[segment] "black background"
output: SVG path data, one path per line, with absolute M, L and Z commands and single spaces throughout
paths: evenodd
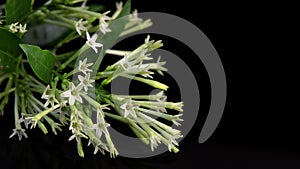
M 131 159 L 120 157 L 111 160 L 108 156 L 92 155 L 92 149 L 87 150 L 85 159 L 78 157 L 75 144 L 67 141 L 68 137 L 61 134 L 57 136 L 49 135 L 45 136 L 39 131 L 32 131 L 28 133 L 30 138 L 19 142 L 16 138 L 8 139 L 13 127 L 13 115 L 5 115 L 6 118 L 0 117 L 0 168 L 104 168 L 145 168 L 149 169 L 172 168 L 193 168 L 197 169 L 232 168 L 246 169 L 259 168 L 300 168 L 300 140 L 298 136 L 300 128 L 297 105 L 299 91 L 297 87 L 297 66 L 295 50 L 296 43 L 292 41 L 296 36 L 293 32 L 296 13 L 293 4 L 282 4 L 254 2 L 244 3 L 222 3 L 215 1 L 194 3 L 196 1 L 174 1 L 168 0 L 160 1 L 156 0 L 146 1 L 133 0 L 131 4 L 141 12 L 163 12 L 173 14 L 183 18 L 198 26 L 208 37 L 218 52 L 223 63 L 226 74 L 228 89 L 227 102 L 222 120 L 214 134 L 204 144 L 199 144 L 197 140 L 209 106 L 208 102 L 204 100 L 195 126 L 189 134 L 180 144 L 180 150 L 179 154 L 167 153 L 155 157 L 142 159 Z M 165 38 L 165 48 L 174 50 L 179 56 L 189 54 L 193 55 L 188 48 L 178 42 Z M 200 90 L 209 98 L 207 82 L 200 82 L 200 76 L 205 78 L 205 73 L 195 76 L 199 81 Z M 201 63 L 187 61 L 192 70 L 201 69 Z M 114 2 L 103 1 L 109 10 L 114 8 Z

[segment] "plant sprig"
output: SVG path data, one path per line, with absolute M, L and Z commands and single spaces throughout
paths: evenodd
M 156 73 L 162 74 L 167 70 L 160 58 L 152 62 L 151 52 L 163 46 L 161 41 L 150 40 L 150 35 L 146 38 L 144 43 L 133 50 L 124 51 L 111 49 L 116 41 L 122 36 L 144 29 L 152 25 L 151 20 L 144 20 L 138 17 L 137 10 L 130 14 L 132 4 L 130 0 L 123 6 L 122 2 L 116 4 L 117 9 L 113 14 L 109 11 L 90 11 L 86 0 L 51 0 L 33 10 L 33 0 L 7 0 L 5 5 L 5 16 L 2 15 L 4 11 L 0 11 L 0 84 L 1 88 L 0 95 L 0 114 L 5 115 L 5 106 L 10 102 L 14 103 L 15 128 L 9 137 L 18 136 L 19 140 L 28 137 L 26 130 L 38 127 L 45 134 L 49 133 L 45 123 L 49 124 L 51 130 L 54 134 L 63 130 L 62 126 L 67 126 L 72 133 L 69 140 L 76 140 L 79 157 L 84 157 L 82 139 L 88 139 L 89 143 L 93 145 L 95 149 L 94 153 L 101 152 L 109 152 L 111 157 L 115 157 L 119 154 L 109 132 L 110 125 L 107 121 L 108 117 L 126 124 L 144 143 L 150 145 L 152 152 L 161 143 L 165 144 L 170 151 L 178 152 L 176 139 L 181 138 L 181 132 L 152 117 L 160 117 L 171 122 L 176 125 L 180 125 L 182 114 L 172 115 L 168 113 L 167 109 L 172 109 L 182 113 L 183 102 L 168 102 L 166 97 L 162 91 L 153 95 L 119 95 L 106 91 L 105 87 L 118 77 L 123 77 L 142 82 L 153 87 L 164 91 L 168 89 L 167 85 L 153 79 L 152 75 Z M 106 67 L 103 71 L 98 71 L 103 58 L 106 53 L 121 56 L 117 62 Z M 81 48 L 72 51 L 64 50 L 64 45 L 82 40 L 86 39 Z M 9 95 L 13 95 L 14 100 L 10 100 Z M 93 114 L 97 115 L 95 120 Z

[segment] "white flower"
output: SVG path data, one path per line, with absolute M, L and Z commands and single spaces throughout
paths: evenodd
M 144 44 L 147 45 L 148 45 L 148 44 L 150 41 L 150 35 L 147 35 L 146 39 L 144 40 Z
M 138 17 L 138 11 L 136 9 L 132 12 L 133 13 L 129 15 L 129 21 L 136 22 L 141 22 L 144 20 Z
M 132 104 L 132 100 L 130 99 L 128 99 L 127 102 L 120 106 L 120 108 L 124 110 L 124 117 L 127 117 L 129 114 L 133 116 L 133 117 L 137 117 L 136 114 L 135 109 L 139 106 L 136 106 Z
M 151 134 L 150 138 L 149 136 L 151 150 L 154 151 L 154 148 L 155 150 L 158 146 L 159 143 L 160 145 L 161 141 L 161 140 L 159 136 L 155 134 Z
M 8 137 L 10 138 L 14 137 L 12 136 L 18 135 L 19 140 L 21 140 L 23 135 L 25 138 L 28 138 L 27 134 L 25 133 L 25 129 L 19 128 L 15 128 L 17 129 L 13 129 L 13 133 Z
M 171 120 L 173 123 L 174 124 L 177 126 L 178 126 L 182 125 L 178 122 L 183 121 L 184 121 L 184 120 L 180 118 L 183 114 L 177 114 L 179 115 L 174 115 L 171 119 Z
M 86 61 L 87 63 L 87 58 L 86 58 L 82 61 L 81 59 L 79 62 L 79 66 L 78 67 L 79 71 L 80 71 L 84 74 L 85 74 L 86 76 L 87 72 L 92 72 L 92 70 L 87 68 L 93 65 L 93 63 L 88 63 L 87 65 Z
M 171 103 L 166 105 L 166 108 L 173 109 L 180 112 L 183 112 L 182 106 L 183 108 L 183 102 L 177 102 L 175 103 Z
M 156 64 L 157 67 L 155 68 L 157 72 L 161 75 L 163 75 L 163 72 L 161 71 L 167 71 L 167 69 L 162 66 L 167 62 L 160 62 L 161 56 L 159 56 L 157 61 Z
M 19 26 L 17 26 L 18 24 L 18 22 L 14 23 L 12 23 L 9 27 L 10 31 L 13 33 L 14 33 L 18 32 Z
M 78 20 L 75 24 L 75 28 L 78 34 L 81 35 L 81 31 L 87 31 L 87 27 L 83 26 L 87 23 L 87 21 L 83 21 L 83 19 Z
M 47 85 L 47 86 L 44 91 L 41 97 L 43 99 L 47 98 L 46 97 L 46 94 L 49 89 L 50 91 L 50 85 Z M 48 96 L 48 95 L 47 94 L 47 96 Z
M 109 28 L 107 23 L 102 23 L 98 26 L 100 27 L 100 31 L 104 34 L 108 33 L 106 32 L 110 32 L 113 31 Z
M 118 10 L 122 10 L 123 8 L 123 2 L 121 0 L 120 2 L 116 2 L 116 9 Z
M 85 77 L 84 77 L 80 75 L 78 75 L 78 80 L 79 78 L 80 84 L 78 85 L 82 85 L 82 86 L 87 93 L 88 87 L 93 87 L 93 85 L 91 83 L 95 82 L 95 80 L 91 80 L 90 77 L 90 73 L 87 73 Z
M 110 32 L 113 31 L 107 26 L 109 26 L 107 22 L 105 22 L 112 19 L 105 14 L 107 14 L 111 11 L 106 11 L 108 12 L 103 13 L 100 18 L 99 21 L 100 21 L 99 24 L 100 22 L 99 26 L 100 30 L 103 34 L 107 34 L 105 33 Z
M 160 92 L 156 94 L 157 99 L 155 99 L 159 102 L 165 102 L 167 100 L 167 96 L 165 95 L 163 91 L 160 91 Z
M 76 88 L 75 86 L 71 81 L 70 85 L 69 90 L 65 91 L 66 92 L 61 93 L 61 97 L 64 97 L 69 98 L 69 103 L 70 105 L 74 105 L 75 101 L 76 100 L 81 103 L 82 103 L 82 99 L 80 95 L 81 94 L 83 94 L 81 90 L 82 88 L 79 84 Z
M 27 24 L 23 24 L 25 25 L 23 27 L 20 23 L 19 25 L 19 29 L 21 33 L 23 33 L 27 32 L 26 28 Z
M 106 11 L 108 12 L 103 13 L 100 17 L 99 19 L 100 23 L 107 23 L 105 22 L 112 19 L 106 15 L 109 13 L 110 13 L 110 11 Z
M 171 151 L 173 144 L 177 146 L 179 145 L 177 141 L 176 140 L 175 141 L 176 137 L 171 137 L 168 142 L 168 149 L 171 153 Z
M 44 99 L 46 99 L 47 100 L 45 104 L 44 103 L 44 107 L 47 107 L 50 103 L 53 108 L 54 104 L 55 103 L 59 103 L 57 99 L 56 99 L 54 94 L 46 95 L 48 94 L 46 94 L 49 89 L 50 91 L 50 86 L 48 85 L 43 93 L 41 98 Z
M 129 62 L 128 57 L 129 56 L 125 55 L 124 60 L 121 61 L 120 64 L 123 69 L 128 72 L 129 70 L 130 72 L 130 68 L 131 70 L 134 64 L 133 60 L 132 62 Z
M 102 114 L 100 113 L 102 113 L 99 108 L 97 111 L 97 120 L 96 125 L 95 123 L 92 127 L 92 129 L 94 129 L 96 133 L 96 136 L 100 139 L 102 135 L 103 132 L 105 135 L 109 135 L 107 128 L 108 126 L 109 128 L 110 124 L 105 122 L 105 121 Z
M 100 43 L 97 43 L 96 41 L 98 37 L 97 33 L 96 35 L 95 33 L 91 38 L 88 32 L 86 32 L 86 35 L 87 39 L 86 44 L 91 47 L 92 47 L 92 48 L 95 52 L 96 54 L 98 51 L 97 47 L 98 48 L 104 46 Z

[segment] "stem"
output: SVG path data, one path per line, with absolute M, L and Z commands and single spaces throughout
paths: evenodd
M 54 106 L 39 113 L 34 116 L 35 119 L 40 120 L 41 118 L 49 113 L 54 110 L 58 108 L 59 106 L 60 108 L 60 104 L 58 104 Z
M 12 88 L 1 93 L 0 94 L 0 100 L 3 96 L 7 95 L 12 92 L 15 91 L 16 88 L 14 88 L 16 87 Z
M 19 122 L 19 118 L 18 105 L 18 95 L 16 90 L 15 92 L 15 96 L 14 94 L 15 99 L 14 110 L 15 124 L 16 129 L 21 129 L 22 128 Z
M 59 5 L 60 8 L 66 9 L 71 11 L 85 14 L 97 17 L 98 18 L 100 18 L 102 15 L 99 13 L 95 12 L 82 9 L 83 8 L 70 7 L 62 5 Z
M 101 109 L 101 105 L 93 99 L 87 95 L 85 94 L 84 94 L 80 96 L 84 96 L 82 97 L 86 99 L 86 101 L 90 102 L 88 103 L 91 104 L 94 108 L 99 109 Z
M 119 121 L 127 124 L 130 122 L 125 118 L 118 115 L 113 114 L 105 112 L 105 116 L 107 116 Z
M 127 55 L 133 51 L 126 51 L 116 50 L 108 49 L 104 52 L 107 54 L 110 54 L 119 56 L 123 56 Z
M 56 60 L 63 60 L 68 58 L 72 55 L 76 53 L 74 52 L 78 50 L 73 50 L 75 51 L 72 51 L 61 54 L 54 56 Z M 60 43 L 63 41 L 59 42 Z M 55 46 L 54 48 L 56 48 Z
M 139 81 L 147 84 L 153 87 L 164 90 L 166 91 L 168 88 L 168 86 L 164 84 L 154 80 L 142 78 L 140 77 L 133 76 L 126 74 L 121 74 L 121 76 L 131 79 Z
M 73 29 L 73 27 L 63 22 L 56 21 L 48 19 L 45 19 L 44 22 L 55 25 L 68 28 L 71 29 Z

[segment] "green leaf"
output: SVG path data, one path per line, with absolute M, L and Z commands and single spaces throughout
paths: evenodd
M 5 6 L 5 13 L 7 25 L 12 23 L 19 22 L 23 19 L 31 12 L 33 3 L 33 0 L 7 0 Z
M 20 45 L 21 41 L 17 36 L 6 30 L 2 28 L 0 28 L 0 64 L 1 68 L 0 71 L 7 72 L 11 72 L 15 70 L 16 60 L 16 59 L 22 52 L 22 51 L 19 47 L 19 43 Z
M 53 55 L 50 51 L 46 50 L 42 50 L 37 46 L 24 44 L 20 44 L 20 46 L 26 55 L 29 63 L 34 72 L 37 76 L 39 78 L 46 83 L 50 84 L 52 76 L 52 72 L 54 68 L 55 63 L 55 59 Z

